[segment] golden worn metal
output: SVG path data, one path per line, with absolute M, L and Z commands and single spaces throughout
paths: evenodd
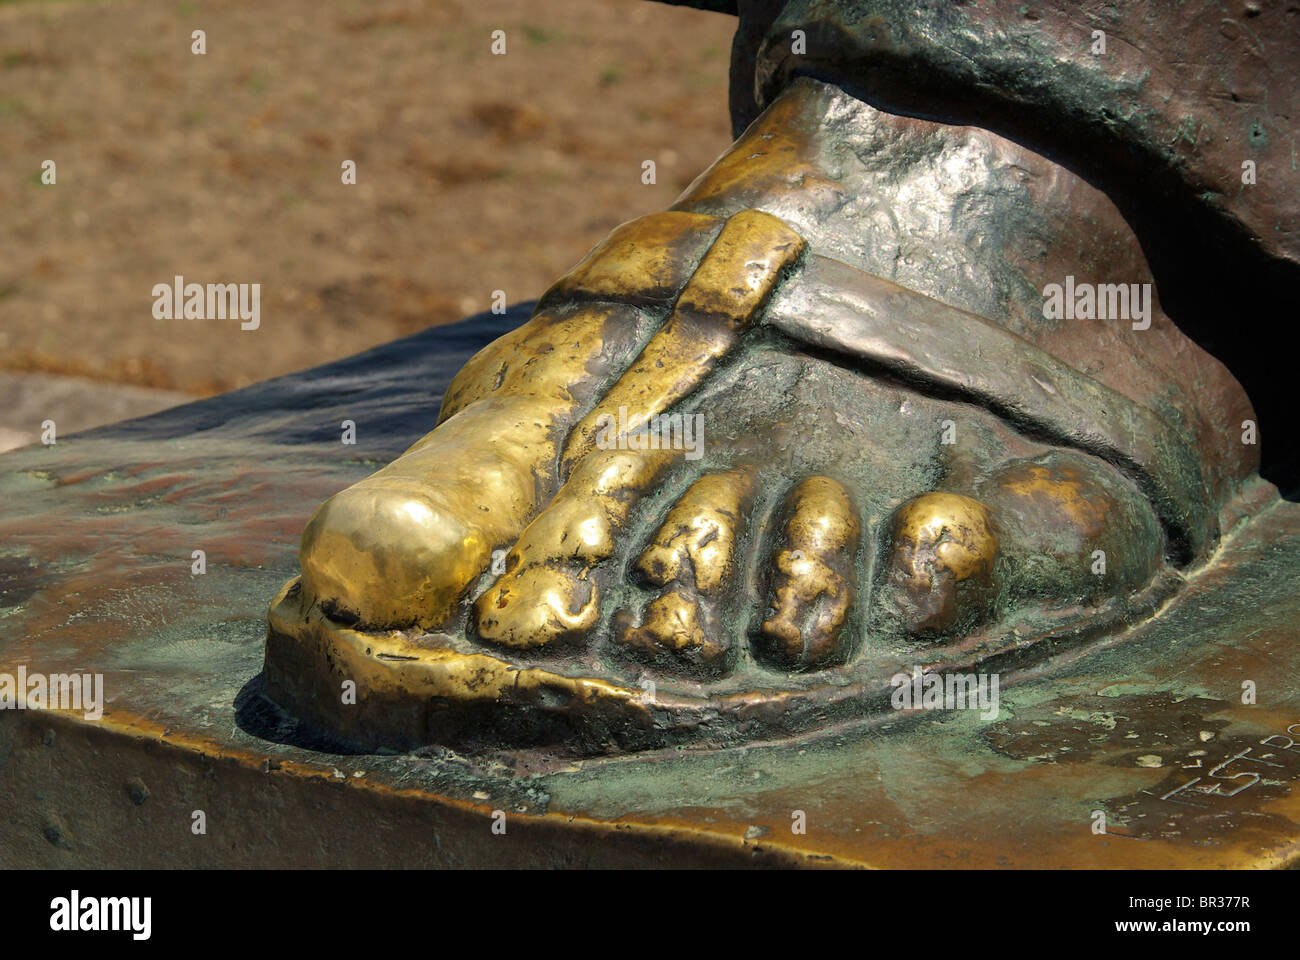
M 450 618 L 465 590 L 489 564 L 492 551 L 512 544 L 549 492 L 546 480 L 561 431 L 579 403 L 574 394 L 592 375 L 589 368 L 599 360 L 613 326 L 628 323 L 628 309 L 594 304 L 560 318 L 544 313 L 477 356 L 451 386 L 443 422 L 385 469 L 325 501 L 306 527 L 300 555 L 304 589 L 336 613 L 374 627 L 439 625 Z
M 595 678 L 574 678 L 543 669 L 524 669 L 486 653 L 465 653 L 448 646 L 428 645 L 402 631 L 373 631 L 350 628 L 325 615 L 317 604 L 306 603 L 298 581 L 292 581 L 272 602 L 270 616 L 271 629 L 281 636 L 311 635 L 320 646 L 296 655 L 291 649 L 283 651 L 302 672 L 296 682 L 339 688 L 343 679 L 356 683 L 359 709 L 346 712 L 346 721 L 339 729 L 340 735 L 365 739 L 367 727 L 381 720 L 386 713 L 405 710 L 404 704 L 418 704 L 420 725 L 437 720 L 432 704 L 498 704 L 569 700 L 590 705 L 604 703 L 616 708 L 624 721 L 633 724 L 649 715 L 639 691 Z
M 974 577 L 991 577 L 998 550 L 998 539 L 992 528 L 988 509 L 979 501 L 963 495 L 937 492 L 917 497 L 903 506 L 895 517 L 893 535 L 896 550 L 904 546 L 910 558 L 909 566 L 917 576 L 930 576 L 929 571 L 920 569 L 914 556 L 924 551 L 936 570 L 948 573 L 958 582 Z
M 725 222 L 723 218 L 705 214 L 680 211 L 664 211 L 635 219 L 617 227 L 579 263 L 545 292 L 538 303 L 541 310 L 552 304 L 561 306 L 589 300 L 630 303 L 645 307 L 671 307 L 700 259 L 717 238 Z
M 769 593 L 772 612 L 762 624 L 763 650 L 781 665 L 805 669 L 842 661 L 849 651 L 840 639 L 856 594 L 852 565 L 861 530 L 856 509 L 846 488 L 829 477 L 808 477 L 791 492 L 787 506 L 783 544 L 773 555 Z
M 594 447 L 602 423 L 625 412 L 629 431 L 636 431 L 694 390 L 735 343 L 738 335 L 769 297 L 781 275 L 803 251 L 803 240 L 778 218 L 753 210 L 743 211 L 730 218 L 681 293 L 670 317 L 626 372 L 576 427 L 565 447 L 562 462 L 568 469 Z
M 637 656 L 653 660 L 666 652 L 701 665 L 706 672 L 722 665 L 732 645 L 720 627 L 714 601 L 733 589 L 738 569 L 737 554 L 745 515 L 752 503 L 757 473 L 751 465 L 706 475 L 695 481 L 675 504 L 637 562 L 636 569 L 649 584 L 666 589 L 646 604 L 638 625 L 630 623 L 630 610 L 616 616 L 617 642 Z
M 508 647 L 535 647 L 560 640 L 580 638 L 595 625 L 599 611 L 599 591 L 589 576 L 593 567 L 613 555 L 616 540 L 639 496 L 648 490 L 673 459 L 672 452 L 597 451 L 583 460 L 547 508 L 524 531 L 505 559 L 505 573 L 475 603 L 478 637 Z
M 985 614 L 992 598 L 995 567 L 1000 545 L 987 507 L 976 499 L 958 494 L 935 492 L 917 497 L 900 508 L 894 518 L 891 572 L 910 596 L 913 605 L 907 616 L 909 632 L 917 633 L 950 627 L 961 617 L 969 627 L 973 618 Z
M 721 661 L 726 655 L 729 644 L 719 642 L 718 636 L 706 613 L 701 608 L 699 598 L 679 589 L 668 589 L 647 603 L 639 626 L 624 626 L 618 637 L 618 642 L 634 655 L 653 661 L 659 659 L 665 653 L 694 660 L 706 668 Z
M 662 587 L 676 580 L 690 584 L 703 596 L 717 596 L 734 578 L 737 563 L 736 552 L 744 513 L 752 502 L 757 473 L 751 465 L 704 475 L 694 482 L 671 509 L 651 542 L 638 559 L 637 568 L 650 583 Z
M 337 615 L 375 627 L 435 625 L 450 617 L 463 590 L 486 567 L 495 544 L 506 543 L 520 530 L 535 506 L 532 472 L 545 453 L 544 404 L 529 396 L 488 401 L 441 427 L 436 439 L 403 455 L 381 473 L 325 501 L 307 526 L 301 549 L 304 587 L 312 598 L 319 598 Z

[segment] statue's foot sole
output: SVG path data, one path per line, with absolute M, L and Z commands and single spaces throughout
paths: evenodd
M 957 644 L 913 658 L 897 657 L 890 674 L 872 671 L 853 679 L 837 674 L 795 689 L 764 687 L 727 692 L 669 689 L 630 674 L 623 679 L 529 666 L 470 646 L 462 637 L 395 631 L 365 633 L 332 620 L 305 601 L 297 577 L 288 583 L 272 604 L 266 658 L 266 694 L 297 718 L 357 748 L 407 751 L 436 744 L 474 750 L 540 746 L 561 753 L 586 755 L 687 745 L 717 747 L 825 730 L 849 721 L 885 723 L 903 716 L 896 710 L 901 683 L 890 679 L 904 673 L 911 689 L 916 669 L 946 677 L 999 674 L 1003 683 L 1050 657 L 1116 636 L 1155 613 L 1176 591 L 1180 581 L 1169 576 L 1121 604 L 1037 636 L 1014 635 L 997 642 Z M 987 710 L 972 694 L 970 708 Z

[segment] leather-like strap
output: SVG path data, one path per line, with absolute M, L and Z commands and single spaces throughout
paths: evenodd
M 1060 445 L 1074 447 L 1108 461 L 1130 477 L 1147 496 L 1169 533 L 1174 561 L 1184 564 L 1218 538 L 1217 516 L 1209 510 L 1197 453 L 1185 438 L 1155 412 L 1082 373 L 1024 339 L 976 315 L 952 307 L 835 260 L 814 254 L 783 284 L 768 303 L 761 321 L 797 341 L 865 360 L 921 390 L 977 404 L 997 414 L 1022 433 Z

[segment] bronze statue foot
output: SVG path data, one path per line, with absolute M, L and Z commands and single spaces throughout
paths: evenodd
M 1219 536 L 1219 516 L 1254 468 L 1249 456 L 1224 464 L 1222 432 L 1249 406 L 1230 377 L 1180 336 L 1157 309 L 1145 341 L 1128 322 L 1093 339 L 1094 371 L 1081 370 L 1079 332 L 1027 321 L 1003 285 L 1027 278 L 1016 243 L 1049 251 L 1083 224 L 1107 251 L 1074 267 L 1080 280 L 1117 262 L 1143 276 L 1137 244 L 1103 198 L 1047 161 L 984 132 L 888 117 L 817 81 L 797 81 L 671 211 L 624 224 L 542 298 L 531 321 L 474 356 L 448 388 L 437 428 L 389 466 L 324 503 L 307 526 L 301 550 L 302 574 L 272 604 L 267 691 L 295 712 L 361 744 L 407 748 L 432 743 L 527 744 L 591 753 L 691 742 L 723 744 L 888 712 L 892 678 L 913 669 L 984 672 L 1022 666 L 1150 615 L 1182 584 Z M 1207 394 L 1172 416 L 1147 396 L 1160 363 L 1210 370 Z M 1023 217 L 1060 214 L 1029 238 L 991 240 L 980 217 L 1006 223 L 1008 204 Z M 882 159 L 898 168 L 890 182 L 875 177 L 871 151 L 886 154 L 909 137 L 927 150 Z M 882 269 L 870 224 L 893 217 L 894 268 Z M 925 233 L 943 255 L 915 274 L 904 252 Z M 954 215 L 959 195 L 964 222 L 920 216 L 906 202 Z M 845 213 L 865 192 L 855 179 L 878 184 L 869 207 Z

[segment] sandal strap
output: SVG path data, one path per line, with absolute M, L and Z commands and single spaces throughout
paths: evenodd
M 1154 411 L 1089 377 L 1021 337 L 974 314 L 950 306 L 828 257 L 810 254 L 771 298 L 760 321 L 796 341 L 863 360 L 916 388 L 933 395 L 975 403 L 993 412 L 1022 434 L 1096 455 L 1129 476 L 1153 505 L 1169 536 L 1171 559 L 1182 566 L 1218 538 L 1217 516 L 1210 509 L 1198 456 L 1189 440 Z

